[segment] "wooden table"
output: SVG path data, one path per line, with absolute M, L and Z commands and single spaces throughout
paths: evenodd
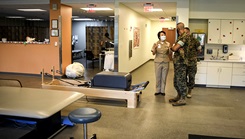
M 82 93 L 71 91 L 62 91 L 56 90 L 40 89 L 30 88 L 8 87 L 0 87 L 0 115 L 6 117 L 33 120 L 37 122 L 35 129 L 21 138 L 30 139 L 40 139 L 47 138 L 51 136 L 55 133 L 62 128 L 61 117 L 61 110 L 75 101 L 84 96 L 84 94 Z

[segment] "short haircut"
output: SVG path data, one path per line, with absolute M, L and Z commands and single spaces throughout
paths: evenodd
M 191 30 L 187 27 L 183 28 L 189 31 Z
M 157 35 L 159 40 L 160 40 L 160 34 L 163 33 L 166 35 L 166 32 L 162 31 L 159 31 Z

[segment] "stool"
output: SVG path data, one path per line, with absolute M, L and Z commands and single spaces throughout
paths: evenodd
M 91 123 L 96 121 L 100 119 L 101 115 L 101 112 L 98 110 L 94 108 L 81 108 L 77 109 L 69 113 L 68 117 L 71 122 L 79 124 L 83 124 L 84 134 L 84 139 L 87 139 L 87 123 Z M 94 134 L 92 138 L 95 139 L 96 139 L 96 134 Z

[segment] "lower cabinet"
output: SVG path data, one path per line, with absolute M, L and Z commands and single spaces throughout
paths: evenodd
M 212 62 L 208 62 L 207 67 L 207 81 L 206 86 L 209 87 L 219 87 L 230 88 L 232 79 L 232 63 L 228 63 Z
M 233 63 L 232 79 L 232 86 L 234 86 L 245 87 L 245 64 L 239 63 Z
M 197 72 L 195 78 L 195 84 L 200 85 L 206 85 L 206 81 L 207 71 L 207 62 L 201 61 L 199 62 L 197 62 Z

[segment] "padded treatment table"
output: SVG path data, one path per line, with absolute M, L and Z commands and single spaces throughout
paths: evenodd
M 119 99 L 126 99 L 127 101 L 127 107 L 130 108 L 136 108 L 137 106 L 137 102 L 139 99 L 140 95 L 140 91 L 134 92 L 134 91 L 116 90 L 118 89 L 108 88 L 89 88 L 85 87 L 73 86 L 67 83 L 58 80 L 54 80 L 51 82 L 42 84 L 42 88 L 48 89 L 63 90 L 67 90 L 80 92 L 87 96 L 96 97 L 106 98 Z M 81 84 L 73 80 L 64 80 L 75 84 Z
M 10 118 L 15 118 L 36 121 L 37 123 L 35 129 L 22 137 L 20 139 L 31 138 L 36 139 L 43 138 L 47 138 L 51 136 L 56 133 L 63 128 L 61 121 L 61 110 L 75 101 L 84 96 L 84 94 L 78 92 L 70 91 L 65 91 L 53 90 L 43 89 L 12 87 L 0 87 L 0 116 Z

